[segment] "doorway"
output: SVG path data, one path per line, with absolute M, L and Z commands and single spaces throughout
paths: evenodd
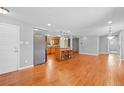
M 54 55 L 55 57 L 56 52 L 56 48 L 60 47 L 60 37 L 54 36 L 49 36 L 51 35 L 47 36 L 47 55 L 49 56 L 50 55 Z
M 73 52 L 71 47 L 72 45 L 71 46 L 72 41 L 71 43 L 71 38 L 68 36 L 64 36 L 60 35 L 62 36 L 54 35 L 48 35 L 47 38 L 47 51 L 48 63 L 51 63 L 51 60 L 58 60 L 59 61 L 66 60 L 72 57 Z
M 121 55 L 121 40 L 120 33 L 117 34 L 113 36 L 115 37 L 111 39 L 108 39 L 108 53 L 111 54 L 115 54 L 121 56 L 120 53 Z
M 72 43 L 73 41 L 72 46 L 73 50 L 75 53 L 79 53 L 79 38 L 73 38 L 73 39 Z
M 20 54 L 19 39 L 19 30 L 20 30 L 19 26 L 8 24 L 4 23 L 0 23 L 0 56 L 1 54 L 0 61 L 0 74 L 6 73 L 18 70 L 19 68 Z

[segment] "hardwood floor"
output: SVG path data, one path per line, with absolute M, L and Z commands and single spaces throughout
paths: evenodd
M 80 55 L 76 54 L 72 59 L 65 61 L 56 61 L 53 55 L 49 56 L 48 58 L 48 62 L 45 64 L 40 65 L 30 68 L 23 70 L 10 73 L 6 74 L 0 75 L 0 85 L 33 85 L 38 86 L 36 85 L 43 86 L 57 86 L 55 85 L 61 86 L 72 85 L 76 86 L 80 85 L 91 86 L 115 85 L 124 85 L 124 62 L 120 61 L 119 57 L 115 55 L 101 55 L 97 57 L 97 56 Z

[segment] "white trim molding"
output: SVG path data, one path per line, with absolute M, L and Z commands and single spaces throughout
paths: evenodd
M 99 56 L 99 54 L 91 53 L 81 53 L 79 54 L 88 55 L 95 56 Z
M 97 54 L 99 54 L 100 50 L 100 48 L 99 45 L 100 47 L 99 43 L 100 41 L 98 35 L 97 37 Z
M 121 59 L 121 61 L 124 61 L 124 59 Z
M 17 70 L 21 70 L 33 67 L 35 65 L 28 65 L 30 66 L 21 67 Z
M 98 54 L 110 54 L 107 52 L 101 52 Z

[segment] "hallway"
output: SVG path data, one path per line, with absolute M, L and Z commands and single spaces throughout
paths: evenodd
M 87 86 L 95 85 L 99 86 L 106 85 L 124 85 L 124 62 L 120 61 L 119 57 L 113 54 L 107 55 L 101 54 L 103 55 L 96 56 L 80 55 L 76 54 L 72 59 L 64 61 L 56 61 L 53 55 L 48 56 L 48 62 L 45 64 L 39 65 L 34 67 L 19 71 L 1 75 L 0 78 L 0 85 L 36 85 L 43 86 L 41 85 L 49 86 L 54 85 L 52 86 L 61 85 L 73 85 L 71 86 L 78 85 L 89 85 Z

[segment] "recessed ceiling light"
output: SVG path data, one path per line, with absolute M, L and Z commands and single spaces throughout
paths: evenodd
M 108 24 L 112 24 L 112 21 L 108 21 Z
M 0 13 L 5 14 L 9 13 L 9 10 L 7 8 L 1 7 L 0 8 Z
M 51 26 L 51 24 L 47 24 L 47 26 Z

